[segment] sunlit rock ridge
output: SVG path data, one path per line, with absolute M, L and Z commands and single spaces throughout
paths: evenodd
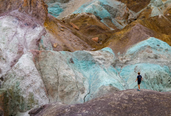
M 171 25 L 171 0 L 81 0 L 12 0 L 2 0 L 0 3 L 0 75 L 3 79 L 0 91 L 0 115 L 9 116 L 40 116 L 44 115 L 75 116 L 97 116 L 124 115 L 130 113 L 129 115 L 137 115 L 137 113 L 144 115 L 157 115 L 161 114 L 170 115 L 171 107 L 169 101 L 171 89 Z M 144 112 L 137 110 L 133 111 L 130 109 L 126 109 L 128 101 L 136 96 L 138 97 L 132 102 L 132 106 L 137 106 L 137 103 L 144 99 Z M 142 91 L 136 92 L 137 86 L 136 77 L 138 72 L 141 72 L 143 79 L 141 86 Z M 149 108 L 149 104 L 157 106 L 156 104 L 161 104 L 161 107 L 155 107 L 157 112 Z M 109 110 L 105 109 L 102 104 L 107 108 L 109 104 Z M 120 108 L 126 108 L 121 113 Z M 159 101 L 163 98 L 163 102 Z

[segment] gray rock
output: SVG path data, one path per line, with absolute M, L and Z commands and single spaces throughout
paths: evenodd
M 71 105 L 61 106 L 57 104 L 53 104 L 45 105 L 45 107 L 38 112 L 33 111 L 29 112 L 30 116 L 48 116 L 46 115 L 55 116 L 114 116 L 112 115 L 119 116 L 134 116 L 132 115 L 152 116 L 171 115 L 171 97 L 170 99 L 171 94 L 169 93 L 163 93 L 147 90 L 143 90 L 139 91 L 135 90 L 124 90 L 126 91 L 121 91 L 114 93 L 112 93 L 103 97 L 97 98 L 83 104 Z
M 82 51 L 77 51 L 73 53 L 67 52 L 65 52 L 42 51 L 39 55 L 35 57 L 36 65 L 36 66 L 40 73 L 48 93 L 48 96 L 50 100 L 50 102 L 61 102 L 67 104 L 69 104 L 82 103 L 98 96 L 98 92 L 99 93 L 103 95 L 109 92 L 98 90 L 103 86 L 112 86 L 118 90 L 123 90 L 124 88 L 124 84 L 121 78 L 117 76 L 117 72 L 112 66 L 115 60 L 114 59 L 114 54 L 110 52 L 107 48 L 103 50 L 94 52 Z
M 32 19 L 27 17 L 27 15 L 25 15 L 17 11 L 13 11 L 15 12 L 12 12 L 8 15 L 4 16 L 0 18 L 0 71 L 0 77 L 5 74 L 16 64 L 18 60 L 23 54 L 27 52 L 31 49 L 39 49 L 38 45 L 37 44 L 39 40 L 41 37 L 45 32 L 44 28 L 40 25 L 33 21 L 32 20 Z M 36 25 L 36 27 L 33 26 Z
M 163 4 L 162 0 L 151 0 L 151 2 L 154 6 L 158 7 L 162 5 L 163 5 Z
M 9 99 L 9 115 L 16 115 L 18 111 L 23 112 L 27 111 L 37 106 L 49 103 L 49 101 L 47 97 L 46 89 L 39 73 L 38 72 L 32 59 L 33 58 L 31 53 L 27 53 L 29 54 L 24 54 L 19 60 L 13 67 L 5 76 L 5 80 L 3 86 L 3 88 L 6 88 L 8 97 Z

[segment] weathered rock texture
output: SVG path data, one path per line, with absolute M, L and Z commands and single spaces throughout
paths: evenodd
M 53 49 L 55 51 L 73 51 L 71 52 L 78 50 L 90 50 L 93 48 L 89 45 L 92 43 L 86 43 L 86 41 L 85 40 L 80 38 L 81 34 L 79 37 L 76 33 L 78 33 L 75 31 L 77 30 L 72 27 L 70 27 L 70 26 L 60 22 L 60 21 L 51 16 L 49 16 L 48 20 L 46 20 L 44 25 L 46 30 L 47 30 L 47 34 L 44 36 L 46 37 L 41 40 L 46 42 L 45 43 L 46 45 L 47 43 L 48 42 L 53 45 L 53 44 L 57 43 L 57 45 L 55 48 L 54 46 L 50 48 Z M 44 45 L 44 43 L 42 44 Z M 48 39 L 45 39 L 46 38 Z
M 3 116 L 8 116 L 9 112 L 8 107 L 9 107 L 8 103 L 8 99 L 7 92 L 5 89 L 0 89 L 0 115 Z
M 119 1 L 126 4 L 129 9 L 135 12 L 138 12 L 147 6 L 151 1 L 152 0 L 117 0 Z
M 0 57 L 1 55 L 0 62 L 0 66 L 1 64 L 0 70 L 1 68 L 0 76 L 5 74 L 8 71 L 17 63 L 19 58 L 25 53 L 26 53 L 31 49 L 39 49 L 38 43 L 41 38 L 41 36 L 45 33 L 45 29 L 39 24 L 38 24 L 31 18 L 27 18 L 24 14 L 17 11 L 13 11 L 7 15 L 1 17 L 0 20 Z
M 121 59 L 123 63 L 128 64 L 128 65 L 123 67 L 120 73 L 120 75 L 127 83 L 129 87 L 127 88 L 135 88 L 133 87 L 137 86 L 135 82 L 134 84 L 134 75 L 135 75 L 139 72 L 141 72 L 144 79 L 141 85 L 142 88 L 146 88 L 159 91 L 170 91 L 171 84 L 170 86 L 171 78 L 171 72 L 170 67 L 171 69 L 170 60 L 171 48 L 169 45 L 162 41 L 151 37 L 152 38 L 150 38 L 135 45 L 131 48 L 127 50 L 126 54 L 122 57 L 118 58 Z M 163 85 L 165 86 L 160 86 Z
M 4 78 L 3 88 L 5 88 L 7 95 L 9 99 L 8 103 L 8 107 L 6 108 L 8 115 L 16 115 L 18 111 L 24 112 L 38 105 L 48 103 L 48 99 L 46 96 L 46 90 L 43 84 L 38 72 L 32 59 L 32 54 L 27 54 L 30 50 L 35 49 L 39 49 L 39 42 L 42 37 L 46 32 L 43 26 L 44 22 L 47 17 L 47 8 L 43 1 L 40 0 L 36 1 L 23 0 L 25 1 L 0 1 L 2 6 L 0 11 L 2 11 L 0 15 L 1 15 L 0 20 L 0 77 Z M 35 89 L 29 89 L 34 86 Z
M 77 50 L 81 48 L 81 50 L 96 50 L 101 49 L 105 47 L 110 47 L 117 54 L 118 52 L 122 53 L 124 52 L 133 45 L 137 43 L 147 39 L 150 37 L 155 37 L 164 41 L 171 45 L 170 36 L 171 38 L 170 31 L 170 20 L 171 22 L 170 15 L 171 17 L 170 11 L 171 3 L 170 1 L 152 0 L 144 0 L 146 1 L 138 0 L 120 0 L 116 1 L 106 0 L 93 0 L 77 2 L 79 1 L 74 0 L 67 3 L 69 8 L 73 3 L 75 7 L 72 10 L 72 7 L 70 8 L 71 12 L 64 17 L 61 24 L 64 25 L 65 29 L 64 28 L 60 29 L 60 27 L 54 24 L 58 23 L 52 17 L 46 24 L 47 30 L 56 38 L 60 41 L 64 39 L 63 37 L 69 37 L 66 35 L 71 35 L 69 40 L 65 41 L 60 42 L 59 46 L 54 50 L 62 50 L 60 49 L 71 51 Z M 96 37 L 100 38 L 99 39 L 98 43 L 91 40 Z M 71 43 L 74 49 L 68 44 Z M 67 34 L 69 32 L 65 30 L 69 30 L 71 33 Z M 76 46 L 73 42 L 78 43 Z M 75 11 L 71 11 L 76 7 Z M 54 38 L 52 44 L 54 42 L 56 42 Z M 61 45 L 64 42 L 65 46 Z M 53 27 L 53 33 L 51 30 Z M 57 35 L 63 35 L 60 37 Z M 52 9 L 50 12 L 54 10 Z M 51 26 L 49 25 L 51 22 Z
M 135 44 L 142 41 L 147 39 L 150 37 L 155 37 L 163 41 L 169 43 L 167 44 L 171 45 L 171 40 L 170 38 L 171 36 L 169 32 L 170 32 L 171 23 L 170 22 L 170 17 L 166 17 L 164 16 L 160 17 L 156 16 L 157 17 L 151 17 L 147 18 L 139 19 L 138 20 L 134 22 L 129 25 L 127 25 L 124 29 L 117 32 L 112 35 L 108 42 L 109 47 L 113 49 L 113 51 L 117 54 L 118 52 L 122 53 L 126 52 L 126 50 Z
M 113 54 L 107 51 L 105 51 L 101 50 L 101 51 L 92 52 L 84 51 L 78 51 L 73 53 L 65 52 L 63 52 L 41 51 L 37 57 L 36 55 L 35 61 L 37 62 L 36 65 L 41 75 L 49 96 L 50 102 L 60 102 L 68 104 L 78 103 L 82 103 L 96 97 L 96 93 L 98 96 L 102 95 L 108 91 L 112 90 L 112 89 L 117 91 L 125 89 L 123 85 L 124 85 L 121 78 L 117 76 L 116 70 L 111 66 L 115 62 L 115 58 Z M 107 87 L 109 86 L 108 90 L 103 92 L 103 88 Z
M 89 3 L 87 3 L 83 5 L 78 9 L 74 12 L 75 14 L 80 13 L 91 13 L 100 18 L 101 21 L 108 26 L 111 28 L 113 27 L 110 27 L 111 26 L 106 24 L 109 24 L 105 22 L 111 21 L 109 22 L 112 23 L 119 29 L 123 29 L 128 23 L 132 22 L 132 20 L 135 20 L 137 16 L 135 15 L 137 14 L 130 10 L 129 10 L 126 5 L 120 2 L 111 0 L 95 0 L 97 1 L 93 1 Z
M 103 97 L 92 100 L 83 104 L 71 105 L 66 105 L 52 104 L 46 105 L 41 109 L 34 110 L 30 112 L 30 116 L 50 116 L 48 115 L 55 116 L 104 116 L 114 116 L 112 115 L 119 116 L 123 116 L 128 115 L 126 116 L 139 115 L 154 116 L 167 115 L 171 115 L 171 97 L 170 99 L 171 94 L 169 93 L 163 93 L 147 90 L 141 90 L 140 92 L 135 90 L 125 90 L 127 91 L 122 91 L 114 93 L 112 93 Z
M 32 50 L 31 53 L 24 54 L 8 73 L 5 76 L 5 80 L 4 87 L 7 88 L 7 92 L 12 99 L 10 98 L 12 106 L 15 106 L 14 115 L 18 110 L 22 111 L 26 111 L 37 106 L 44 104 L 56 102 L 60 102 L 64 104 L 70 104 L 83 103 L 95 98 L 103 96 L 112 92 L 128 89 L 137 88 L 137 83 L 135 82 L 137 74 L 137 72 L 141 72 L 143 79 L 141 86 L 141 88 L 148 89 L 165 92 L 166 91 L 171 91 L 171 72 L 170 57 L 171 47 L 166 43 L 159 40 L 155 38 L 150 38 L 137 44 L 128 50 L 126 54 L 120 55 L 119 54 L 117 58 L 109 47 L 98 51 L 84 51 L 68 52 L 44 51 Z M 18 101 L 20 103 L 17 105 Z
M 5 81 L 3 87 L 7 89 L 7 92 L 9 100 L 9 112 L 7 112 L 11 115 L 16 115 L 18 111 L 23 112 L 25 112 L 36 106 L 42 105 L 48 103 L 49 103 L 49 101 L 46 95 L 46 89 L 40 76 L 32 60 L 32 54 L 24 54 L 19 60 L 5 76 L 4 75 Z
M 36 20 L 42 24 L 43 24 L 45 20 L 47 17 L 47 5 L 42 1 L 44 0 L 1 0 L 0 3 L 1 11 L 0 9 L 0 14 L 1 16 L 12 11 L 17 10 L 20 12 L 21 12 L 28 15 Z
M 66 104 L 84 103 L 94 98 L 100 97 L 112 92 L 128 89 L 137 88 L 135 81 L 138 71 L 140 71 L 143 77 L 141 88 L 159 91 L 171 91 L 170 81 L 171 79 L 171 67 L 170 62 L 171 46 L 170 32 L 171 22 L 171 5 L 169 1 L 153 0 L 149 3 L 149 0 L 141 1 L 134 1 L 137 9 L 133 9 L 134 4 L 130 1 L 122 0 L 118 1 L 106 0 L 100 0 L 94 1 L 90 0 L 79 2 L 77 8 L 72 10 L 71 15 L 59 20 L 47 13 L 47 7 L 43 0 L 0 0 L 0 77 L 4 77 L 3 87 L 5 88 L 9 97 L 8 107 L 9 115 L 18 115 L 18 112 L 21 113 L 27 112 L 31 109 L 42 105 L 54 102 L 60 102 Z M 48 1 L 57 6 L 56 2 L 63 4 L 71 4 L 75 0 L 69 1 L 55 1 Z M 82 13 L 80 14 L 72 14 L 73 13 Z M 103 48 L 107 46 L 111 48 Z M 91 50 L 99 50 L 97 51 L 89 51 Z
M 114 31 L 111 31 L 109 27 L 108 27 L 104 24 L 95 16 L 91 14 L 83 13 L 85 14 L 80 14 L 72 15 L 62 19 L 67 24 L 71 26 L 69 28 L 73 30 L 73 33 L 81 39 L 87 44 L 93 48 L 96 49 L 102 48 L 104 47 L 106 42 L 111 36 Z M 98 41 L 93 41 L 92 37 L 93 38 L 95 38 L 98 37 Z M 78 29 L 74 29 L 73 24 L 76 26 L 77 26 Z M 112 26 L 116 29 L 117 29 L 114 25 Z

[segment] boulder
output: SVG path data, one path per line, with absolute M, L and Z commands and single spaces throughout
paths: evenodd
M 77 51 L 73 53 L 67 52 L 61 52 L 45 51 L 39 52 L 41 53 L 36 56 L 35 55 L 36 66 L 40 73 L 48 93 L 48 96 L 50 100 L 50 102 L 61 102 L 67 104 L 69 104 L 82 103 L 98 96 L 98 93 L 104 94 L 108 93 L 106 91 L 102 92 L 102 88 L 106 86 L 114 86 L 109 88 L 109 91 L 115 88 L 117 88 L 113 90 L 123 90 L 124 88 L 124 84 L 122 80 L 119 76 L 118 78 L 117 72 L 112 66 L 115 61 L 114 58 L 115 58 L 113 52 L 111 52 L 111 49 L 107 48 L 101 51 L 92 52 L 84 51 Z
M 97 37 L 91 39 L 95 42 L 98 42 L 99 40 L 99 38 Z
M 31 111 L 29 112 L 30 116 L 45 116 L 49 115 L 54 116 L 62 116 L 60 115 L 69 116 L 81 116 L 79 115 L 86 116 L 110 116 L 114 115 L 119 116 L 123 116 L 128 115 L 126 116 L 139 115 L 153 116 L 164 115 L 170 115 L 171 113 L 171 97 L 170 99 L 171 94 L 169 93 L 164 93 L 148 90 L 141 90 L 140 92 L 136 90 L 124 90 L 126 91 L 121 91 L 114 93 L 112 93 L 103 97 L 97 98 L 83 104 L 70 105 L 66 105 L 52 104 L 45 105 L 45 107 L 36 112 Z
M 49 100 L 47 96 L 47 91 L 45 87 L 41 77 L 35 66 L 34 61 L 33 63 L 32 57 L 33 57 L 31 53 L 27 53 L 29 54 L 24 54 L 19 60 L 5 76 L 5 80 L 3 85 L 3 89 L 4 87 L 6 89 L 9 101 L 8 104 L 8 114 L 11 115 L 15 115 L 19 112 L 25 112 L 37 106 L 49 103 Z
M 30 18 L 25 18 L 28 16 L 16 11 L 14 11 L 7 15 L 0 18 L 0 67 L 1 71 L 0 72 L 0 76 L 4 75 L 7 71 L 8 71 L 17 63 L 19 58 L 25 53 L 29 51 L 31 49 L 39 49 L 39 41 L 44 33 L 45 33 L 45 29 L 39 24 L 32 20 L 34 19 Z

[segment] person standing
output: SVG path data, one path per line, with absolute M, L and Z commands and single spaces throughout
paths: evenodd
M 140 72 L 138 72 L 138 74 L 137 78 L 135 82 L 138 81 L 138 87 L 137 91 L 140 91 L 140 86 L 142 79 L 142 75 L 141 77 Z

